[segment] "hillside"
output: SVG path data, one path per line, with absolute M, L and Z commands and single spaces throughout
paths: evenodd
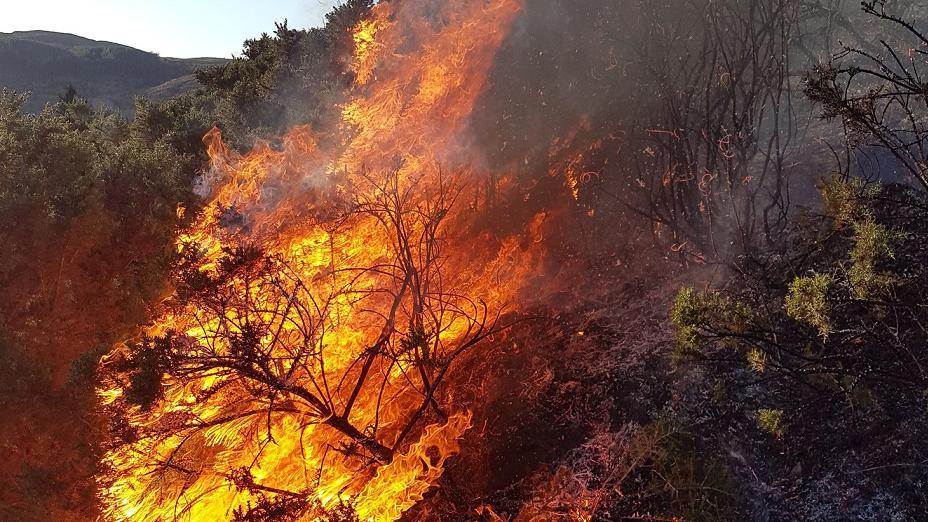
M 241 54 L 225 62 L 163 58 L 123 46 L 48 32 L 4 35 L 4 59 L 48 88 L 45 108 L 26 113 L 27 95 L 0 88 L 0 459 L 0 522 L 205 520 L 221 522 L 566 521 L 812 522 L 928 520 L 928 107 L 928 2 L 808 0 L 338 0 L 320 28 L 297 29 L 278 22 L 274 31 L 244 41 Z M 73 79 L 82 74 L 128 101 L 133 93 L 147 97 L 117 114 L 101 104 L 120 105 Z M 202 25 L 183 4 L 162 10 Z M 131 28 L 148 17 L 132 12 L 117 24 Z M 237 26 L 217 16 L 209 22 L 226 33 Z M 58 99 L 68 83 L 81 94 Z M 241 8 L 223 14 L 256 17 Z
M 36 112 L 63 93 L 69 84 L 74 86 L 79 94 L 98 106 L 104 104 L 126 112 L 131 110 L 133 97 L 142 94 L 158 99 L 179 94 L 196 86 L 191 73 L 200 68 L 222 63 L 224 59 L 208 58 L 178 59 L 161 57 L 155 54 L 118 44 L 93 40 L 70 34 L 42 31 L 0 33 L 0 86 L 20 91 L 28 91 L 33 93 L 25 109 Z

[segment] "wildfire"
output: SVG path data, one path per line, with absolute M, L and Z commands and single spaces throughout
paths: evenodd
M 323 151 L 309 127 L 292 128 L 278 148 L 262 143 L 243 156 L 225 146 L 217 129 L 203 138 L 211 160 L 203 181 L 212 198 L 201 219 L 177 241 L 179 250 L 196 260 L 194 275 L 208 281 L 218 297 L 174 298 L 146 333 L 156 360 L 166 352 L 176 370 L 165 374 L 158 400 L 147 409 L 133 405 L 129 418 L 130 442 L 108 452 L 104 462 L 114 471 L 103 483 L 107 518 L 141 520 L 224 520 L 236 510 L 268 500 L 307 503 L 304 520 L 349 503 L 362 520 L 396 520 L 435 484 L 472 418 L 464 405 L 437 405 L 438 387 L 457 354 L 491 336 L 499 316 L 534 265 L 530 242 L 520 238 L 496 239 L 472 231 L 472 213 L 463 202 L 476 200 L 478 179 L 465 130 L 495 55 L 521 7 L 516 0 L 380 2 L 354 33 L 356 84 L 350 100 L 342 108 L 343 147 Z M 113 404 L 125 398 L 127 383 L 113 378 L 98 392 L 102 403 Z M 539 214 L 526 234 L 542 237 L 544 216 Z M 128 357 L 123 345 L 107 356 L 104 366 Z
M 377 59 L 377 51 L 382 50 L 383 46 L 378 44 L 376 37 L 378 32 L 383 28 L 385 21 L 378 19 L 363 20 L 356 29 L 353 38 L 355 45 L 355 52 L 354 69 L 356 73 L 355 81 L 357 85 L 367 85 L 373 76 L 373 69 L 376 65 Z M 385 10 L 381 10 L 378 12 L 385 12 Z

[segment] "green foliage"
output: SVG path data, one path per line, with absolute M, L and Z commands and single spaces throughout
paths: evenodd
M 735 333 L 744 331 L 751 319 L 750 310 L 741 303 L 714 291 L 698 291 L 691 287 L 684 287 L 676 294 L 671 310 L 671 321 L 675 334 L 678 357 L 700 353 L 700 345 L 705 337 L 715 335 L 721 332 Z
M 671 320 L 674 328 L 678 354 L 684 354 L 698 352 L 699 348 L 699 327 L 701 316 L 701 310 L 697 303 L 696 292 L 693 288 L 683 288 L 677 293 L 671 312 Z
M 891 245 L 894 236 L 887 227 L 870 219 L 854 223 L 854 245 L 850 253 L 852 262 L 848 276 L 854 295 L 860 299 L 868 299 L 884 293 L 892 285 L 893 279 L 891 275 L 877 272 L 877 263 L 884 258 L 893 258 L 894 254 Z
M 233 142 L 244 143 L 252 138 L 278 134 L 293 124 L 326 125 L 339 116 L 334 109 L 351 80 L 348 60 L 353 50 L 352 30 L 373 6 L 373 0 L 347 0 L 327 15 L 325 27 L 302 30 L 291 29 L 285 21 L 277 26 L 273 35 L 264 34 L 260 37 L 245 41 L 242 56 L 222 65 L 199 71 L 196 78 L 204 86 L 199 96 L 211 97 L 215 102 L 215 113 Z
M 782 424 L 784 411 L 779 409 L 760 409 L 756 412 L 755 419 L 759 429 L 765 432 L 778 437 L 782 436 L 783 432 L 783 428 Z
M 832 332 L 831 305 L 828 299 L 828 291 L 833 282 L 832 277 L 826 274 L 816 274 L 806 277 L 796 277 L 790 285 L 788 294 L 786 298 L 785 309 L 788 316 L 795 320 L 815 327 L 821 337 L 826 338 Z
M 819 189 L 826 215 L 833 220 L 835 228 L 842 229 L 870 216 L 870 211 L 866 204 L 866 200 L 875 197 L 880 191 L 879 185 L 872 185 L 868 187 L 860 178 L 845 179 L 837 176 L 832 176 L 822 180 L 819 185 Z
M 766 370 L 767 364 L 767 357 L 764 352 L 756 348 L 751 348 L 746 352 L 746 357 L 749 368 L 758 373 L 762 373 Z
M 188 170 L 191 157 L 178 152 L 162 129 L 155 128 L 140 120 L 130 124 L 112 111 L 93 109 L 82 99 L 50 105 L 38 115 L 27 115 L 20 110 L 25 97 L 8 91 L 0 92 L 0 214 L 20 215 L 28 209 L 40 212 L 51 225 L 64 225 L 88 210 L 95 200 L 101 201 L 105 209 L 143 224 L 169 222 L 177 204 L 188 201 L 192 178 Z
M 81 513 L 70 519 L 94 520 L 94 483 L 92 477 L 96 463 L 96 431 L 88 430 L 93 404 L 93 374 L 101 345 L 110 346 L 107 341 L 128 335 L 145 317 L 146 308 L 165 287 L 167 270 L 172 260 L 172 245 L 179 222 L 176 208 L 193 204 L 191 189 L 198 156 L 179 149 L 173 132 L 184 123 L 160 125 L 154 116 L 130 122 L 109 109 L 96 109 L 78 96 L 69 96 L 34 115 L 22 110 L 27 96 L 0 89 L 0 240 L 4 245 L 4 255 L 0 257 L 0 285 L 4 290 L 0 313 L 23 353 L 28 353 L 34 369 L 27 374 L 19 363 L 13 374 L 0 376 L 19 388 L 15 395 L 22 398 L 15 412 L 4 411 L 12 425 L 22 425 L 22 437 L 45 436 L 7 466 L 24 470 L 18 481 L 0 479 L 0 489 L 24 496 L 34 485 L 35 470 L 45 470 L 68 485 L 30 501 L 33 510 L 58 521 L 62 513 Z M 133 375 L 139 403 L 149 403 L 157 395 L 152 372 Z M 20 519 L 0 508 L 0 519 Z M 43 448 L 44 440 L 56 441 L 55 448 Z M 57 377 L 44 379 L 38 370 Z
M 819 187 L 826 215 L 830 217 L 837 231 L 852 228 L 854 244 L 850 252 L 851 264 L 848 274 L 848 282 L 855 297 L 864 301 L 885 293 L 892 284 L 892 276 L 877 272 L 877 265 L 880 260 L 894 257 L 891 246 L 894 236 L 886 226 L 876 222 L 868 202 L 878 195 L 881 190 L 879 185 L 868 186 L 859 178 L 844 179 L 837 177 L 831 177 L 822 181 Z

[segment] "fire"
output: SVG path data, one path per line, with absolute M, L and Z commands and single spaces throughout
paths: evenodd
M 305 503 L 304 520 L 348 502 L 362 520 L 396 520 L 434 486 L 472 418 L 465 405 L 439 405 L 434 395 L 457 354 L 488 339 L 498 318 L 536 265 L 532 248 L 543 237 L 544 215 L 539 213 L 523 237 L 497 239 L 473 230 L 473 212 L 464 203 L 476 199 L 475 186 L 480 177 L 465 132 L 496 52 L 521 8 L 517 0 L 381 2 L 355 32 L 355 88 L 342 110 L 342 145 L 335 150 L 323 150 L 309 126 L 293 128 L 277 147 L 264 142 L 243 156 L 225 146 L 217 129 L 203 138 L 211 160 L 203 184 L 212 197 L 200 220 L 178 240 L 178 250 L 197 259 L 196 271 L 213 286 L 218 298 L 173 299 L 147 332 L 156 354 L 167 351 L 180 369 L 164 376 L 160 399 L 147 409 L 133 405 L 128 420 L 135 439 L 110 451 L 103 460 L 113 472 L 101 482 L 109 520 L 224 520 L 238 510 L 268 498 Z M 102 404 L 115 404 L 126 396 L 126 382 L 111 378 L 98 392 Z M 117 347 L 104 361 L 105 366 L 127 357 L 126 346 Z
M 378 32 L 383 28 L 385 21 L 378 19 L 363 20 L 356 29 L 353 35 L 353 39 L 355 44 L 355 52 L 354 69 L 356 73 L 355 83 L 359 85 L 367 85 L 373 77 L 373 67 L 376 66 L 377 58 L 377 51 L 382 50 L 383 46 L 378 44 L 376 37 Z M 381 10 L 377 12 L 383 12 L 386 10 Z

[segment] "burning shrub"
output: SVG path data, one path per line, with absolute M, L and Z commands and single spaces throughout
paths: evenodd
M 321 251 L 294 258 L 239 244 L 225 245 L 214 252 L 188 244 L 179 264 L 180 284 L 164 320 L 166 333 L 114 352 L 107 367 L 112 403 L 138 432 L 108 456 L 112 465 L 162 478 L 136 494 L 139 502 L 155 502 L 168 485 L 179 496 L 190 487 L 215 487 L 232 472 L 224 468 L 241 463 L 240 456 L 255 454 L 233 482 L 244 492 L 262 496 L 254 506 L 242 507 L 237 516 L 245 520 L 281 516 L 286 509 L 297 509 L 296 516 L 313 506 L 330 511 L 341 496 L 324 493 L 329 483 L 346 484 L 360 497 L 357 506 L 362 514 L 392 508 L 362 495 L 380 481 L 401 480 L 411 492 L 427 487 L 453 449 L 453 438 L 467 427 L 467 413 L 447 413 L 439 403 L 442 385 L 452 364 L 463 353 L 501 330 L 485 303 L 452 290 L 444 268 L 444 225 L 459 190 L 452 182 L 439 181 L 431 199 L 414 198 L 394 171 L 381 178 L 367 172 L 361 178 L 371 189 L 358 194 L 353 213 L 334 217 L 338 226 L 360 226 L 385 246 L 359 255 L 350 249 L 336 251 L 338 228 L 330 228 L 328 241 L 312 243 Z M 258 477 L 257 470 L 272 444 L 285 453 L 273 458 L 295 459 L 295 451 L 317 465 L 315 487 L 306 482 L 306 463 L 297 490 L 285 478 Z M 423 458 L 429 472 L 408 466 Z M 120 476 L 114 476 L 110 492 L 121 489 Z M 303 443 L 303 434 L 314 433 L 311 445 Z M 424 438 L 410 447 L 406 441 L 417 435 Z M 196 512 L 202 508 L 193 502 L 184 508 Z M 422 427 L 432 418 L 440 423 Z
M 543 302 L 556 285 L 543 265 L 567 260 L 563 272 L 612 264 L 612 258 L 585 266 L 573 250 L 581 221 L 596 216 L 592 189 L 608 190 L 609 160 L 623 155 L 615 182 L 625 207 L 672 233 L 675 250 L 703 261 L 739 253 L 731 283 L 716 290 L 681 289 L 670 311 L 681 366 L 690 358 L 715 368 L 710 403 L 691 418 L 703 427 L 724 418 L 766 431 L 768 446 L 828 437 L 844 407 L 891 416 L 922 401 L 924 353 L 909 346 L 922 340 L 921 270 L 902 274 L 893 255 L 912 261 L 920 250 L 891 245 L 893 221 L 923 219 L 924 205 L 906 193 L 903 217 L 869 206 L 876 193 L 859 198 L 863 183 L 825 183 L 833 229 L 820 219 L 809 229 L 786 234 L 794 129 L 790 96 L 790 52 L 799 10 L 786 1 L 636 2 L 633 10 L 645 27 L 635 113 L 618 123 L 589 117 L 582 98 L 577 136 L 556 137 L 548 147 L 524 143 L 518 154 L 484 137 L 473 116 L 483 100 L 498 50 L 519 47 L 505 39 L 523 4 L 511 0 L 370 2 L 359 0 L 335 11 L 332 33 L 294 31 L 281 24 L 275 36 L 248 42 L 244 58 L 200 76 L 224 110 L 234 106 L 236 134 L 285 126 L 288 83 L 308 80 L 341 102 L 334 108 L 314 99 L 299 126 L 243 155 L 225 144 L 217 128 L 205 135 L 211 165 L 201 180 L 207 208 L 179 240 L 178 286 L 140 342 L 118 347 L 106 358 L 100 394 L 114 416 L 118 438 L 105 457 L 104 496 L 109 516 L 156 520 L 167 517 L 246 520 L 397 519 L 437 482 L 475 416 L 459 398 L 485 391 L 448 389 L 455 360 L 506 330 L 499 313 L 512 298 Z M 537 473 L 519 517 L 586 518 L 642 515 L 715 519 L 734 517 L 727 466 L 703 454 L 705 441 L 675 426 L 678 390 L 655 378 L 667 400 L 626 405 L 642 422 L 618 416 L 623 351 L 592 345 L 561 368 L 537 359 L 512 374 L 529 382 L 506 396 L 506 431 L 522 437 L 499 451 L 500 460 L 518 475 L 533 463 L 516 462 L 514 446 L 565 445 L 537 450 L 551 467 Z M 601 46 L 595 74 L 634 67 Z M 481 173 L 489 161 L 472 146 L 485 138 L 507 167 Z M 602 325 L 589 318 L 566 336 L 584 339 Z M 541 155 L 544 149 L 557 177 L 533 173 Z M 589 288 L 570 277 L 561 297 L 574 298 Z M 485 110 L 496 122 L 511 120 L 510 112 Z M 720 412 L 729 391 L 743 401 Z M 615 144 L 632 145 L 629 155 L 607 152 Z M 319 54 L 301 55 L 300 46 L 319 44 Z M 63 143 L 76 162 L 87 151 Z M 355 46 L 353 59 L 341 55 L 347 41 Z M 559 255 L 544 251 L 561 240 Z M 809 248 L 809 237 L 828 239 Z M 760 234 L 771 251 L 759 251 Z M 606 219 L 597 226 L 622 229 Z M 352 84 L 343 98 L 339 82 Z M 902 284 L 888 285 L 890 271 Z

